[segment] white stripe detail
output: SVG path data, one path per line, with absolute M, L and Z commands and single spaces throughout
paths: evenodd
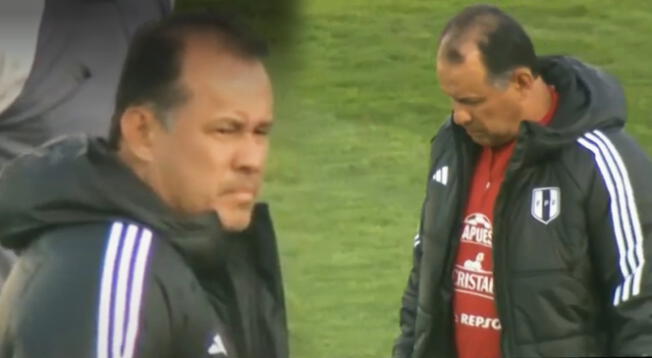
M 133 357 L 139 324 L 140 309 L 142 301 L 142 295 L 144 279 L 152 237 L 152 232 L 144 228 L 139 241 L 133 277 L 133 282 L 131 286 L 131 293 L 130 300 L 131 304 L 129 312 L 129 318 L 127 328 L 127 335 L 125 345 L 124 358 L 129 358 Z
M 115 298 L 113 317 L 113 357 L 118 358 L 123 358 L 122 352 L 125 334 L 124 327 L 126 315 L 126 306 L 128 302 L 127 298 L 129 283 L 130 269 L 136 236 L 138 232 L 138 227 L 134 225 L 129 225 L 123 245 L 120 251 L 120 261 L 118 270 L 117 283 Z
M 624 282 L 615 289 L 613 304 L 617 305 L 640 293 L 641 276 L 644 264 L 642 234 L 638 213 L 629 176 L 621 156 L 608 138 L 602 132 L 595 130 L 577 141 L 593 153 L 612 201 L 610 207 L 613 227 L 619 252 L 619 265 Z
M 631 294 L 636 291 L 636 287 L 632 287 L 632 283 L 638 265 L 635 256 L 635 249 L 637 245 L 641 244 L 640 235 L 638 239 L 633 231 L 635 226 L 639 226 L 636 206 L 633 199 L 630 181 L 626 168 L 619 154 L 607 137 L 598 131 L 593 132 L 599 136 L 588 133 L 585 136 L 599 144 L 600 148 L 604 151 L 608 153 L 608 160 L 610 164 L 615 163 L 616 170 L 615 172 L 619 190 L 621 207 L 621 212 L 623 215 L 622 223 L 627 245 L 626 255 L 630 270 L 630 275 L 625 278 L 622 301 L 624 302 L 628 300 Z
M 421 241 L 420 239 L 420 235 L 418 233 L 414 238 L 414 247 L 418 246 L 419 245 Z
M 627 260 L 626 247 L 623 235 L 626 235 L 624 230 L 625 224 L 621 222 L 627 214 L 625 209 L 624 192 L 620 178 L 615 171 L 614 164 L 610 156 L 605 156 L 604 147 L 600 147 L 592 142 L 589 142 L 596 157 L 601 173 L 605 179 L 611 200 L 611 212 L 614 229 L 618 241 L 618 245 L 620 256 L 620 264 L 623 277 L 629 276 L 631 265 Z
M 598 147 L 583 138 L 578 139 L 578 142 L 594 153 L 594 156 L 604 180 L 611 199 L 610 208 L 612 219 L 612 223 L 619 253 L 619 264 L 622 276 L 625 280 L 630 275 L 629 266 L 627 265 L 626 254 L 626 250 L 623 237 L 622 228 L 620 221 L 619 206 L 617 198 L 617 194 L 612 179 L 612 174 L 606 166 L 602 153 Z M 622 291 L 622 284 L 616 288 L 614 295 L 614 305 L 618 305 L 620 303 Z
M 636 254 L 636 261 L 638 262 L 634 274 L 634 286 L 632 294 L 635 296 L 639 294 L 644 264 L 645 264 L 645 259 L 643 249 L 643 234 L 638 213 L 638 209 L 635 200 L 632 186 L 628 171 L 620 154 L 610 140 L 600 131 L 597 130 L 593 132 L 604 141 L 613 153 L 621 169 L 621 173 L 623 174 L 625 183 L 625 188 L 627 196 L 627 200 L 632 218 L 631 225 L 634 231 L 635 246 L 632 252 L 632 256 Z
M 620 300 L 622 293 L 622 286 L 620 285 L 616 288 L 613 300 L 613 304 L 614 306 L 618 306 L 620 304 Z
M 448 166 L 446 166 L 442 168 L 443 178 L 443 184 L 446 185 L 447 185 L 448 179 Z
M 111 230 L 104 259 L 100 296 L 100 305 L 98 321 L 98 335 L 97 358 L 133 358 L 138 330 L 144 280 L 152 238 L 152 232 L 144 228 L 139 236 L 139 227 L 135 225 L 129 225 L 126 229 L 122 223 L 113 223 Z
M 421 224 L 420 221 L 417 225 L 416 233 L 414 237 L 414 247 L 416 248 L 421 242 L 421 235 L 420 237 L 421 229 Z
M 621 223 L 626 245 L 625 255 L 629 269 L 629 275 L 625 277 L 624 285 L 622 295 L 622 302 L 627 301 L 630 294 L 633 275 L 636 268 L 636 262 L 633 253 L 633 249 L 635 245 L 632 230 L 631 211 L 631 207 L 628 207 L 627 193 L 625 187 L 626 179 L 622 172 L 622 163 L 618 163 L 614 154 L 602 140 L 591 133 L 587 133 L 585 136 L 597 144 L 605 157 L 610 168 L 616 184 L 621 217 Z
M 110 234 L 104 258 L 100 296 L 100 303 L 98 319 L 98 331 L 97 354 L 97 358 L 109 358 L 109 342 L 110 334 L 109 330 L 110 324 L 110 308 L 112 292 L 113 273 L 117 254 L 117 250 L 122 237 L 123 225 L 120 223 L 114 223 L 111 228 Z

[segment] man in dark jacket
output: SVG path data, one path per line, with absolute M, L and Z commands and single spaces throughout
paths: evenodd
M 104 1 L 72 0 L 2 0 L 0 4 L 0 32 L 2 36 L 0 43 L 0 166 L 22 153 L 32 149 L 51 139 L 65 134 L 86 133 L 93 135 L 107 135 L 113 99 L 129 41 L 137 27 L 151 20 L 159 19 L 171 13 L 173 0 L 108 0 Z M 0 288 L 9 270 L 14 256 L 12 252 L 0 249 Z
M 400 314 L 401 334 L 394 345 L 394 358 L 460 357 L 465 358 L 531 357 L 628 356 L 652 354 L 652 278 L 648 262 L 652 260 L 652 221 L 651 160 L 623 129 L 626 118 L 624 94 L 616 80 L 600 70 L 567 56 L 537 58 L 528 36 L 516 21 L 494 6 L 478 5 L 466 8 L 449 22 L 442 34 L 437 55 L 437 72 L 443 91 L 452 99 L 453 113 L 432 142 L 431 164 L 419 230 L 414 242 L 414 263 L 403 298 Z
M 21 252 L 0 296 L 0 358 L 96 357 L 147 358 L 181 357 L 284 358 L 288 356 L 286 320 L 281 276 L 274 233 L 266 205 L 254 203 L 263 180 L 272 118 L 272 88 L 262 61 L 267 47 L 229 17 L 201 15 L 177 15 L 142 29 L 131 44 L 119 86 L 109 141 L 80 136 L 55 141 L 6 165 L 0 176 L 0 237 L 5 247 Z

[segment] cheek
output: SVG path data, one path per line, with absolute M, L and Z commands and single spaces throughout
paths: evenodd
M 188 144 L 185 161 L 188 168 L 188 174 L 194 176 L 188 179 L 192 181 L 197 185 L 213 191 L 220 187 L 228 176 L 230 163 L 229 159 L 232 154 L 230 146 L 226 145 L 208 135 L 204 135 L 200 138 L 198 138 Z
M 511 122 L 513 122 L 513 118 L 517 117 L 514 106 L 505 101 L 496 101 L 485 106 L 480 110 L 478 112 L 478 117 L 482 119 L 485 127 L 499 131 L 507 127 L 511 127 Z
M 219 187 L 222 180 L 220 173 L 225 173 L 228 165 L 226 160 L 228 156 L 227 148 L 221 148 L 218 143 L 207 135 L 202 135 L 184 138 L 180 138 L 169 149 L 168 158 L 163 160 L 168 163 L 167 173 L 172 177 L 175 177 L 180 191 L 191 192 L 197 193 L 197 195 L 206 194 L 216 191 Z
M 492 129 L 495 125 L 496 119 L 499 115 L 497 106 L 490 104 L 486 104 L 482 106 L 474 109 L 470 111 L 470 113 L 475 122 L 486 129 Z

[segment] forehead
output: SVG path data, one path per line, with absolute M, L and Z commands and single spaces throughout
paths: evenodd
M 460 52 L 464 57 L 464 61 L 460 63 L 455 63 L 447 59 L 442 48 L 439 49 L 436 62 L 437 74 L 441 87 L 449 96 L 460 97 L 482 94 L 492 89 L 487 78 L 486 68 L 482 60 L 480 51 L 474 46 L 465 45 L 460 47 Z
M 181 73 L 181 82 L 195 100 L 208 100 L 217 102 L 247 105 L 251 108 L 254 104 L 261 109 L 272 106 L 272 91 L 270 79 L 261 60 L 244 58 L 216 43 L 215 39 L 207 39 L 204 35 L 187 38 L 182 58 Z

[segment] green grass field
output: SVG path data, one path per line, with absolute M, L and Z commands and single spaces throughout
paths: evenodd
M 433 65 L 436 39 L 446 20 L 470 2 L 465 1 L 403 0 L 304 0 L 294 50 L 297 61 L 292 63 L 292 77 L 279 77 L 280 103 L 265 196 L 271 203 L 281 248 L 290 321 L 292 356 L 299 358 L 375 358 L 389 357 L 393 339 L 398 333 L 398 307 L 410 264 L 412 243 L 425 186 L 429 141 L 448 112 L 448 100 L 439 91 Z M 540 54 L 571 54 L 604 68 L 620 78 L 628 94 L 630 119 L 627 129 L 652 153 L 652 40 L 652 0 L 561 0 L 535 1 L 509 0 L 494 3 L 501 5 L 525 25 Z

